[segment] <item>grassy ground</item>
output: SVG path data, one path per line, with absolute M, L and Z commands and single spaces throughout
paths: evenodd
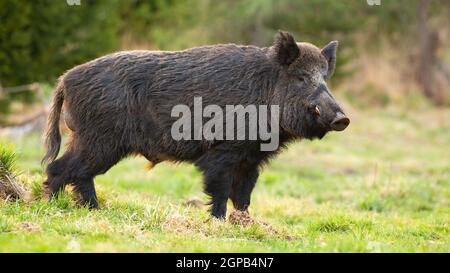
M 49 203 L 38 199 L 29 203 L 0 201 L 0 252 L 51 252 L 55 251 L 74 252 L 132 252 L 136 251 L 167 252 L 361 252 L 450 252 L 450 110 L 423 110 L 406 113 L 391 108 L 350 113 L 352 124 L 345 132 L 328 134 L 322 141 L 296 143 L 265 168 L 254 191 L 250 213 L 257 219 L 271 225 L 257 224 L 246 227 L 210 219 L 205 206 L 188 206 L 185 202 L 195 199 L 204 200 L 199 172 L 189 164 L 173 165 L 165 162 L 149 172 L 144 169 L 145 159 L 131 158 L 121 162 L 106 174 L 95 178 L 102 209 L 91 211 L 76 206 L 70 193 Z M 43 178 L 39 160 L 43 154 L 38 135 L 13 141 L 19 154 L 18 169 L 23 171 L 21 178 L 33 191 L 34 196 L 39 196 Z

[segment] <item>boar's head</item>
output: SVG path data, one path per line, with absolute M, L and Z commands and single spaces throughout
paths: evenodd
M 297 43 L 294 39 L 292 35 L 286 32 L 279 32 L 276 37 L 274 45 L 270 49 L 271 54 L 275 61 L 281 66 L 275 90 L 275 99 L 280 105 L 281 116 L 280 125 L 281 129 L 287 133 L 297 137 L 310 139 L 317 138 L 322 138 L 328 131 L 343 131 L 349 124 L 350 120 L 345 116 L 344 112 L 327 86 L 327 81 L 332 75 L 334 71 L 336 63 L 336 53 L 338 42 L 334 40 L 321 49 L 309 43 Z

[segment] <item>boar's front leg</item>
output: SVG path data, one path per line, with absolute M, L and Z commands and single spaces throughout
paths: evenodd
M 258 166 L 251 166 L 246 162 L 242 162 L 239 167 L 238 171 L 234 175 L 232 187 L 230 194 L 230 199 L 232 200 L 234 208 L 240 211 L 247 211 L 250 204 L 250 197 L 259 175 Z
M 204 174 L 204 190 L 211 198 L 210 203 L 211 207 L 210 211 L 213 216 L 220 219 L 226 219 L 227 201 L 230 195 L 232 185 L 234 176 L 239 160 L 239 155 L 219 149 L 215 149 L 208 152 L 201 157 L 196 163 L 196 164 Z

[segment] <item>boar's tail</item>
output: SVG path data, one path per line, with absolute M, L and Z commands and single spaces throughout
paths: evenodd
M 54 95 L 47 121 L 47 127 L 44 136 L 45 140 L 46 153 L 42 160 L 41 164 L 49 163 L 55 160 L 60 150 L 61 138 L 59 127 L 60 118 L 64 97 L 64 85 L 61 79 L 54 93 Z

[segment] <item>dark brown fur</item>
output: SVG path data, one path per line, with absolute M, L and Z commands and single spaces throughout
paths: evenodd
M 246 211 L 250 203 L 250 195 L 257 180 L 259 167 L 277 152 L 260 152 L 260 140 L 222 141 L 192 140 L 175 141 L 171 136 L 171 126 L 176 119 L 170 116 L 172 107 L 179 104 L 192 106 L 194 97 L 202 97 L 204 105 L 215 104 L 224 107 L 228 105 L 280 105 L 280 140 L 281 146 L 294 139 L 323 137 L 325 133 L 335 128 L 337 113 L 344 113 L 332 96 L 324 81 L 333 73 L 337 43 L 330 43 L 323 51 L 310 44 L 296 43 L 289 33 L 279 32 L 272 47 L 263 48 L 230 44 L 199 47 L 177 52 L 131 51 L 115 53 L 75 67 L 61 76 L 55 92 L 46 135 L 47 152 L 43 162 L 48 162 L 46 188 L 50 195 L 57 194 L 68 183 L 72 183 L 82 202 L 93 207 L 98 206 L 93 179 L 97 175 L 105 172 L 123 158 L 131 154 L 141 154 L 154 164 L 166 160 L 193 162 L 204 174 L 205 192 L 211 196 L 212 214 L 217 217 L 224 217 L 226 212 L 226 201 L 230 198 L 237 209 Z M 57 160 L 61 139 L 58 126 L 63 104 L 66 122 L 72 133 L 65 153 Z M 320 114 L 318 114 L 315 106 L 320 107 Z

